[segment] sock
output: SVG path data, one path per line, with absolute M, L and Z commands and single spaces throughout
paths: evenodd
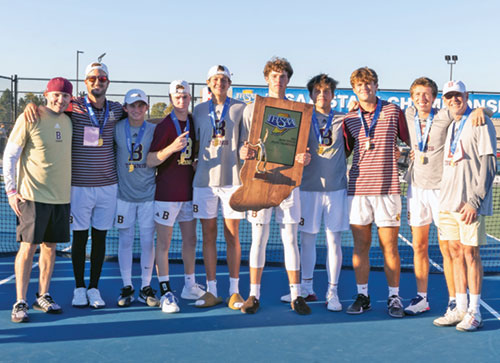
M 328 291 L 331 291 L 337 293 L 338 288 L 338 284 L 333 284 L 329 283 L 328 286 Z
M 450 296 L 449 299 L 449 303 L 455 302 L 456 304 L 456 297 L 454 296 Z
M 250 291 L 249 295 L 251 296 L 255 296 L 256 299 L 260 299 L 260 289 L 261 285 L 259 284 L 250 284 Z
M 150 286 L 153 272 L 155 256 L 155 252 L 154 237 L 155 229 L 154 227 L 148 228 L 140 227 L 140 234 L 141 254 L 140 258 L 141 272 L 141 289 L 147 286 Z
M 185 274 L 184 276 L 185 286 L 188 288 L 190 288 L 194 286 L 195 284 L 195 275 L 194 273 L 192 274 Z
M 467 294 L 465 293 L 456 293 L 456 302 L 458 311 L 465 312 L 467 311 Z
M 418 295 L 425 299 L 427 298 L 427 293 L 425 292 L 417 292 L 417 296 Z
M 368 297 L 368 284 L 357 284 L 357 288 L 358 294 L 362 294 Z
M 239 293 L 239 278 L 234 278 L 230 277 L 229 280 L 230 281 L 229 296 L 233 295 L 231 294 Z
M 171 291 L 169 280 L 169 276 L 167 275 L 165 276 L 160 276 L 158 277 L 160 288 L 160 292 L 162 296 L 166 293 L 170 291 Z
M 301 288 L 305 293 L 306 291 L 308 295 L 313 293 L 313 279 L 303 279 L 301 282 Z
M 469 311 L 471 311 L 475 313 L 476 314 L 480 314 L 480 304 L 479 302 L 481 294 L 470 294 L 469 297 L 470 301 L 469 302 Z
M 216 280 L 211 280 L 213 281 L 207 281 L 207 292 L 209 292 L 215 296 L 215 297 L 219 296 L 217 294 L 217 284 Z
M 300 284 L 291 284 L 289 285 L 290 289 L 291 299 L 292 302 L 295 301 L 300 294 Z
M 121 228 L 118 230 L 119 234 L 118 253 L 118 259 L 121 277 L 123 282 L 123 286 L 132 286 L 132 269 L 134 234 L 134 227 L 130 227 L 128 228 Z
M 389 297 L 393 296 L 396 295 L 394 296 L 399 296 L 399 286 L 395 287 L 390 287 L 389 285 Z

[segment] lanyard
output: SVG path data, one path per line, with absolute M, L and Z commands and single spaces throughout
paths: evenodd
M 105 114 L 104 119 L 102 125 L 100 125 L 99 121 L 98 121 L 92 106 L 89 101 L 87 96 L 85 96 L 84 100 L 87 111 L 89 115 L 89 117 L 92 123 L 95 127 L 99 128 L 99 134 L 102 138 L 103 130 L 109 118 L 109 107 L 108 102 L 106 99 Z
M 453 127 L 450 144 L 450 152 L 452 156 L 455 153 L 462 131 L 468 117 L 471 112 L 471 110 L 468 106 L 467 109 L 463 115 L 460 121 L 460 123 L 458 129 L 455 134 L 455 127 L 457 122 L 453 121 Z
M 419 150 L 420 152 L 424 152 L 426 147 L 427 142 L 429 133 L 433 122 L 434 114 L 434 109 L 431 109 L 429 116 L 426 121 L 426 126 L 425 128 L 423 137 L 422 138 L 422 133 L 419 116 L 418 115 L 418 109 L 416 112 L 415 118 L 414 120 L 415 124 L 415 128 L 418 145 Z
M 174 109 L 170 114 L 170 115 L 173 122 L 178 136 L 183 132 L 190 131 L 190 129 L 189 116 L 186 121 L 186 125 L 184 129 L 184 131 L 181 131 L 179 121 L 176 115 Z M 183 148 L 181 152 L 183 152 L 186 150 L 187 146 Z
M 133 155 L 135 151 L 139 146 L 142 140 L 145 130 L 146 126 L 146 122 L 144 120 L 142 124 L 143 125 L 141 125 L 134 144 L 132 141 L 131 133 L 130 128 L 130 123 L 128 117 L 125 122 L 125 129 L 126 141 L 127 149 L 130 155 L 129 161 L 133 161 Z
M 323 136 L 320 131 L 319 123 L 317 118 L 315 109 L 313 109 L 312 119 L 313 129 L 318 140 L 318 144 L 323 144 Z M 324 130 L 327 131 L 331 128 L 333 120 L 334 112 L 332 108 L 329 114 Z
M 358 107 L 358 116 L 360 119 L 362 123 L 365 132 L 365 136 L 369 139 L 371 134 L 375 127 L 381 110 L 382 105 L 380 99 L 378 99 L 377 104 L 377 106 L 369 129 L 367 123 L 363 116 L 361 111 L 361 107 Z
M 220 131 L 217 129 L 217 125 L 215 111 L 214 105 L 212 99 L 210 99 L 209 102 L 209 115 L 215 135 L 219 135 Z M 228 97 L 226 97 L 223 108 L 221 116 L 219 122 L 223 121 L 229 109 L 230 100 L 232 100 Z

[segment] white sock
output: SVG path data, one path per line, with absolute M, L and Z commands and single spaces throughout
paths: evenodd
M 255 296 L 256 299 L 260 299 L 260 289 L 261 285 L 259 284 L 250 284 L 250 291 L 249 295 L 251 296 Z
M 481 295 L 479 294 L 469 294 L 469 300 L 470 298 L 469 305 L 469 311 L 471 311 L 475 313 L 476 314 L 480 314 L 480 303 L 479 303 Z
M 229 279 L 230 281 L 229 296 L 233 295 L 231 294 L 239 293 L 239 278 L 234 278 L 230 277 Z
M 160 283 L 163 282 L 169 281 L 169 275 L 164 275 L 166 276 L 158 276 L 158 280 Z
M 456 293 L 456 302 L 458 311 L 465 312 L 467 311 L 467 294 L 465 293 Z
M 313 292 L 313 279 L 308 279 L 304 280 L 304 278 L 301 282 L 301 290 L 308 293 L 308 294 L 312 294 Z
M 399 296 L 399 286 L 395 287 L 390 287 L 389 285 L 389 297 L 393 296 L 396 295 L 394 296 Z
M 216 297 L 218 297 L 217 292 L 217 284 L 216 280 L 211 280 L 213 281 L 207 281 L 207 292 L 209 292 L 215 296 Z
M 427 292 L 417 292 L 417 296 L 418 295 L 425 299 L 427 298 Z
M 123 282 L 123 286 L 132 286 L 132 260 L 133 258 L 132 253 L 134 240 L 134 236 L 135 230 L 133 226 L 129 228 L 122 228 L 118 230 L 119 235 L 118 256 L 119 265 L 121 277 Z
M 300 288 L 300 284 L 291 284 L 289 285 L 290 289 L 291 301 L 293 302 L 300 294 L 301 293 Z
M 140 234 L 141 254 L 140 258 L 141 272 L 141 289 L 147 286 L 150 286 L 152 277 L 154 264 L 155 254 L 154 236 L 155 230 L 155 226 L 148 228 L 140 227 Z
M 450 296 L 449 299 L 449 303 L 454 302 L 456 303 L 456 297 L 454 296 Z
M 192 274 L 185 274 L 184 276 L 185 286 L 188 288 L 190 288 L 194 286 L 195 284 L 195 275 L 194 273 Z
M 357 284 L 357 288 L 358 294 L 362 294 L 368 297 L 368 284 Z

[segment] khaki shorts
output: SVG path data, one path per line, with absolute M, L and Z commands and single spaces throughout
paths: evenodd
M 483 215 L 479 215 L 475 221 L 468 225 L 461 220 L 461 214 L 454 212 L 445 212 L 441 211 L 439 214 L 439 236 L 441 240 L 456 241 L 460 241 L 462 245 L 473 246 L 486 245 L 486 231 L 485 218 Z

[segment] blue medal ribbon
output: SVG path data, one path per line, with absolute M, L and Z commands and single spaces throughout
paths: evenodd
M 458 145 L 458 142 L 464 126 L 471 112 L 471 110 L 468 106 L 460 121 L 460 123 L 458 129 L 455 134 L 455 127 L 457 123 L 458 122 L 453 121 L 453 128 L 450 143 L 450 152 L 451 156 L 453 156 L 455 152 Z
M 99 137 L 102 138 L 103 132 L 103 130 L 109 118 L 109 107 L 108 102 L 106 99 L 105 108 L 105 112 L 104 119 L 102 125 L 99 122 L 96 116 L 92 106 L 90 102 L 89 101 L 88 96 L 85 96 L 84 99 L 86 108 L 90 118 L 91 122 L 95 127 L 99 128 Z
M 382 100 L 378 99 L 376 109 L 370 127 L 368 127 L 368 125 L 362 114 L 361 109 L 361 107 L 358 107 L 358 116 L 360 119 L 365 132 L 365 137 L 369 139 L 372 132 L 374 130 L 378 120 L 382 105 L 381 101 Z
M 209 115 L 215 135 L 219 135 L 220 133 L 217 128 L 217 122 L 216 118 L 215 109 L 212 99 L 210 99 L 209 102 Z M 219 122 L 223 121 L 229 109 L 230 100 L 232 100 L 228 97 L 226 97 L 221 115 Z
M 414 119 L 416 135 L 418 146 L 420 152 L 424 152 L 425 150 L 428 139 L 428 136 L 433 122 L 434 114 L 434 109 L 431 109 L 431 111 L 426 121 L 426 126 L 424 131 L 424 135 L 422 137 L 422 132 L 421 128 L 420 121 L 418 114 L 418 109 L 416 112 L 415 119 Z
M 181 135 L 184 132 L 189 131 L 190 131 L 190 128 L 189 117 L 187 118 L 186 123 L 186 127 L 185 125 L 184 131 L 181 131 L 180 124 L 178 119 L 176 115 L 174 109 L 170 114 L 172 120 L 174 124 L 177 134 L 177 136 Z M 181 152 L 185 152 L 187 145 L 181 150 Z
M 127 118 L 125 122 L 125 128 L 126 143 L 127 149 L 130 155 L 129 161 L 133 161 L 133 155 L 135 151 L 139 146 L 142 140 L 145 130 L 146 126 L 146 122 L 144 120 L 140 128 L 136 138 L 135 143 L 132 142 L 129 119 Z M 131 146 L 134 144 L 134 147 Z
M 316 111 L 317 110 L 313 109 L 312 120 L 313 129 L 314 131 L 319 144 L 323 144 L 323 136 L 320 129 L 318 120 L 316 115 Z M 332 108 L 329 114 L 324 130 L 327 131 L 331 128 L 333 120 L 334 112 Z

